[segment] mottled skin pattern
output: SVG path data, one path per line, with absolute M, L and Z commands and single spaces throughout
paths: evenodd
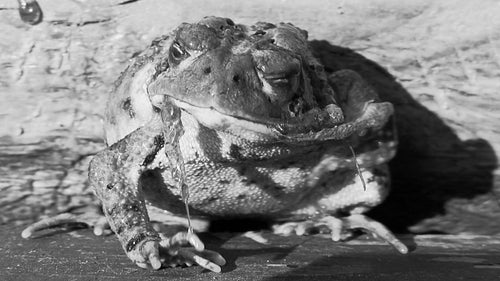
M 396 143 L 391 121 L 392 105 L 378 100 L 377 94 L 354 72 L 348 70 L 327 74 L 309 50 L 306 32 L 290 24 L 257 23 L 253 26 L 236 25 L 229 19 L 208 17 L 195 24 L 183 24 L 169 35 L 156 39 L 146 51 L 138 55 L 118 80 L 108 100 L 105 123 L 106 138 L 109 148 L 96 155 L 90 164 L 89 180 L 102 204 L 107 220 L 130 258 L 141 266 L 150 263 L 155 268 L 159 268 L 154 256 L 163 239 L 152 226 L 147 209 L 164 210 L 171 216 L 185 216 L 180 187 L 173 178 L 171 157 L 183 159 L 185 182 L 189 188 L 189 207 L 194 218 L 262 218 L 279 222 L 274 232 L 285 234 L 326 225 L 335 241 L 347 237 L 350 229 L 362 228 L 376 233 L 404 253 L 407 249 L 384 227 L 360 214 L 382 202 L 388 191 L 389 181 L 385 163 L 395 155 Z M 181 132 L 179 139 L 172 139 L 172 133 Z M 358 175 L 357 162 L 362 176 Z M 355 150 L 357 163 L 352 155 Z

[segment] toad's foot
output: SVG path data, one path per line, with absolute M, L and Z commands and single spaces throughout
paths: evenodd
M 392 232 L 387 229 L 384 225 L 361 214 L 355 214 L 341 218 L 330 216 L 326 216 L 316 220 L 310 220 L 299 222 L 289 222 L 282 224 L 273 225 L 273 232 L 276 234 L 288 236 L 294 232 L 298 235 L 304 235 L 316 232 L 325 233 L 330 233 L 331 237 L 333 241 L 342 241 L 352 237 L 352 230 L 359 229 L 364 230 L 376 235 L 384 240 L 394 247 L 398 251 L 403 254 L 408 253 L 408 248 L 400 240 L 396 238 Z
M 77 226 L 86 225 L 93 228 L 94 234 L 98 236 L 103 235 L 108 235 L 112 233 L 106 218 L 105 218 L 96 207 L 96 209 L 79 214 L 67 213 L 62 213 L 57 215 L 53 217 L 46 218 L 32 224 L 22 231 L 21 235 L 23 238 L 27 238 L 32 237 L 34 233 L 47 229 L 62 226 Z
M 130 259 L 136 263 L 139 267 L 147 269 L 148 268 L 159 269 L 163 266 L 168 266 L 172 267 L 179 266 L 191 266 L 196 263 L 206 269 L 216 272 L 221 272 L 221 266 L 227 262 L 219 253 L 205 249 L 203 244 L 196 234 L 185 232 L 180 232 L 170 238 L 160 233 L 160 241 L 147 240 L 136 246 L 135 249 L 127 253 Z M 191 248 L 181 247 L 186 245 L 191 245 Z

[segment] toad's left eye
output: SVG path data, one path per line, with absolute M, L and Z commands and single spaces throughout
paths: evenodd
M 170 61 L 175 64 L 179 63 L 181 61 L 185 58 L 189 56 L 189 55 L 186 51 L 178 42 L 174 42 L 171 46 L 169 51 Z

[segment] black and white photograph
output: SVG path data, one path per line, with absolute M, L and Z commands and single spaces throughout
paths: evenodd
M 500 2 L 496 0 L 467 1 L 463 0 L 241 0 L 0 0 L 0 240 L 0 280 L 153 280 L 281 280 L 388 281 L 500 280 Z

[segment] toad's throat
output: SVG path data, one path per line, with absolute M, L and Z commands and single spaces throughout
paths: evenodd
M 335 123 L 328 119 L 329 114 L 326 109 L 314 109 L 307 113 L 309 117 L 303 117 L 291 118 L 287 120 L 279 120 L 275 118 L 270 118 L 265 120 L 257 118 L 250 117 L 244 114 L 238 115 L 226 114 L 212 107 L 206 107 L 195 105 L 170 97 L 170 101 L 187 113 L 191 115 L 199 122 L 205 126 L 214 129 L 238 134 L 243 131 L 249 131 L 281 141 L 298 144 L 314 141 L 341 140 L 345 139 L 354 134 L 365 132 L 370 129 L 378 129 L 382 127 L 386 124 L 393 112 L 392 104 L 385 102 L 376 103 L 374 102 L 367 102 L 363 110 L 354 116 L 346 116 L 349 122 Z

